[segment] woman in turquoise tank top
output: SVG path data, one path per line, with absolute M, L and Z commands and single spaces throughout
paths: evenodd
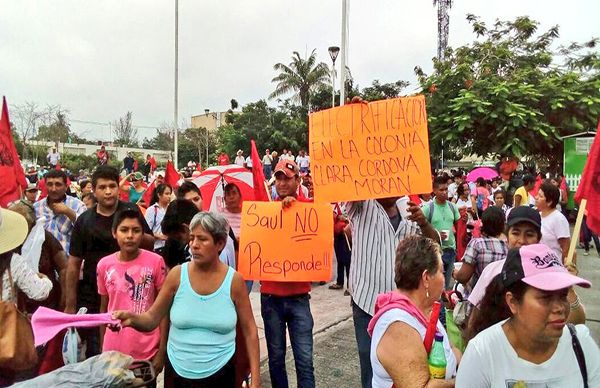
M 226 388 L 235 386 L 235 366 L 233 360 L 235 349 L 236 325 L 239 321 L 248 351 L 252 380 L 251 388 L 260 387 L 259 348 L 257 329 L 243 277 L 219 260 L 219 254 L 226 244 L 228 228 L 227 221 L 218 213 L 202 212 L 195 215 L 190 224 L 190 246 L 193 260 L 172 268 L 153 306 L 145 314 L 137 314 L 127 311 L 114 311 L 113 317 L 120 320 L 123 327 L 131 327 L 144 332 L 153 330 L 169 313 L 170 323 L 165 370 L 165 387 L 221 387 Z
M 144 176 L 139 172 L 131 173 L 126 176 L 120 181 L 119 186 L 120 191 L 128 193 L 128 201 L 132 203 L 140 204 L 144 206 L 149 205 L 144 203 L 142 198 L 147 189 L 143 185 Z M 128 181 L 130 183 L 128 186 Z

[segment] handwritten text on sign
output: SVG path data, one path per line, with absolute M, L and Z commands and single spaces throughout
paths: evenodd
M 279 281 L 328 281 L 331 275 L 333 246 L 333 213 L 330 205 L 294 202 L 290 208 L 282 209 L 282 202 L 258 202 L 244 201 L 242 211 L 238 270 L 245 279 Z
M 328 202 L 370 199 L 431 192 L 432 188 L 426 112 L 424 96 L 418 96 L 392 99 L 360 104 L 351 104 L 310 114 L 309 122 L 311 167 L 315 189 L 315 199 L 320 202 Z

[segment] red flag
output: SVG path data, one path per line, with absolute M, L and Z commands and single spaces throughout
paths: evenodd
M 178 184 L 179 178 L 180 180 L 179 174 L 175 168 L 172 161 L 169 160 L 167 163 L 165 175 L 165 183 L 169 184 L 174 190 L 177 186 L 178 188 Z
M 0 206 L 5 207 L 11 202 L 19 199 L 22 191 L 26 189 L 27 185 L 27 181 L 17 152 L 15 146 L 10 128 L 8 108 L 5 97 L 3 97 L 3 102 L 0 123 L 0 173 L 3 183 L 0 187 Z
M 251 139 L 251 152 L 252 166 L 253 182 L 255 198 L 256 201 L 269 201 L 269 196 L 266 189 L 265 184 L 265 179 L 263 170 L 261 160 L 256 147 L 255 141 Z
M 143 195 L 143 200 L 147 207 L 149 207 L 151 202 L 154 191 L 156 187 L 156 181 L 153 181 L 147 188 Z
M 56 171 L 57 170 L 61 170 L 62 167 L 61 166 L 59 160 L 55 166 Z
M 596 134 L 587 159 L 577 191 L 575 195 L 575 200 L 578 204 L 583 199 L 587 199 L 587 226 L 596 234 L 600 234 L 600 135 L 600 120 L 598 126 L 598 131 Z

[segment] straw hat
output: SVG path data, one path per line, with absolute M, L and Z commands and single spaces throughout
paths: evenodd
M 17 247 L 23 243 L 28 233 L 28 225 L 26 219 L 18 213 L 2 208 L 0 211 L 0 254 L 7 252 Z

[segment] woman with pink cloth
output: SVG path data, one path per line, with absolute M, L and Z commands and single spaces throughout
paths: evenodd
M 122 211 L 115 216 L 112 232 L 120 248 L 117 252 L 103 258 L 99 262 L 97 266 L 97 279 L 98 291 L 101 297 L 100 308 L 101 313 L 118 310 L 125 310 L 135 313 L 145 313 L 152 305 L 164 282 L 166 275 L 166 268 L 162 257 L 152 252 L 139 248 L 143 234 L 143 221 L 141 213 L 136 209 L 128 209 Z M 141 332 L 129 327 L 125 327 L 118 331 L 106 331 L 104 326 L 100 328 L 100 337 L 103 351 L 115 350 L 131 356 L 135 359 L 150 360 L 158 374 L 164 366 L 168 329 L 168 319 L 163 319 L 159 327 L 149 332 Z
M 437 330 L 443 337 L 443 347 L 447 362 L 445 380 L 433 380 L 430 376 L 428 365 L 428 355 L 423 342 L 434 303 L 439 300 L 444 287 L 444 277 L 440 246 L 431 239 L 420 236 L 410 236 L 401 241 L 396 250 L 395 275 L 396 290 L 377 296 L 375 313 L 368 326 L 368 331 L 372 338 L 370 356 L 373 373 L 372 384 L 373 388 L 396 386 L 407 386 L 407 381 L 413 387 L 453 387 L 456 370 L 460 356 L 460 351 L 451 346 L 448 336 L 442 324 L 438 321 Z

